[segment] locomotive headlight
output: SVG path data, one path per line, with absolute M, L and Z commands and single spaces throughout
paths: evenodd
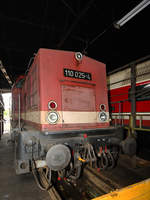
M 99 115 L 99 119 L 104 122 L 107 120 L 107 116 L 105 112 L 100 112 Z
M 58 120 L 59 117 L 58 116 L 57 112 L 49 112 L 47 118 L 47 119 L 50 124 L 55 124 Z
M 80 52 L 76 52 L 75 55 L 76 60 L 79 62 L 83 61 L 82 60 L 82 56 L 83 57 L 81 53 Z

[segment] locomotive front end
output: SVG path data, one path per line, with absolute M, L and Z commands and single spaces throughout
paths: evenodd
M 106 80 L 106 70 L 104 64 L 87 57 L 78 52 L 77 53 L 64 51 L 40 49 L 31 67 L 24 83 L 19 92 L 21 97 L 19 105 L 21 105 L 20 128 L 16 137 L 16 172 L 19 174 L 30 172 L 39 168 L 46 169 L 46 174 L 51 181 L 51 171 L 56 171 L 59 177 L 77 179 L 80 177 L 81 170 L 84 165 L 89 164 L 99 169 L 113 168 L 116 161 L 120 143 L 122 140 L 122 129 L 118 128 L 110 127 L 108 102 Z

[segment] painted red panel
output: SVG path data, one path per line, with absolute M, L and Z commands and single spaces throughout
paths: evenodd
M 108 112 L 108 99 L 107 95 L 106 76 L 106 71 L 105 66 L 104 64 L 94 60 L 85 56 L 83 56 L 83 60 L 81 64 L 77 65 L 75 61 L 74 54 L 74 52 L 61 51 L 53 50 L 48 50 L 42 49 L 39 51 L 40 57 L 40 89 L 42 101 L 41 109 L 44 110 L 48 110 L 47 105 L 48 101 L 53 100 L 57 101 L 58 106 L 58 110 L 62 109 L 60 94 L 61 90 L 61 86 L 60 82 L 67 81 L 74 82 L 94 84 L 96 85 L 95 89 L 96 97 L 96 110 L 99 110 L 99 105 L 102 104 L 106 104 L 106 108 Z M 68 77 L 64 77 L 64 73 L 63 72 L 64 68 L 86 72 L 91 73 L 92 75 L 92 81 L 88 80 L 76 79 Z
M 93 88 L 89 88 L 77 86 L 62 85 L 62 110 L 65 111 L 96 111 L 95 98 L 95 89 Z
M 77 63 L 75 59 L 74 52 L 63 51 L 43 49 L 40 49 L 37 54 L 31 67 L 27 75 L 25 82 L 21 91 L 21 113 L 28 113 L 36 111 L 49 111 L 48 107 L 48 103 L 51 99 L 57 103 L 57 111 L 83 111 L 100 112 L 99 108 L 100 104 L 106 104 L 106 112 L 108 112 L 108 101 L 106 81 L 106 73 L 105 64 L 102 63 L 90 58 L 83 56 L 83 59 L 81 63 Z M 64 68 L 83 72 L 92 73 L 92 80 L 77 79 L 69 77 L 64 77 Z M 43 130 L 52 130 L 62 128 L 61 124 L 52 125 L 50 124 L 37 124 L 37 128 L 38 127 Z M 85 126 L 89 127 L 94 126 L 94 128 L 105 127 L 109 127 L 109 122 L 105 123 L 100 123 L 102 124 L 95 123 Z M 79 127 L 80 122 L 77 124 L 69 124 L 68 130 L 72 125 L 72 129 L 81 128 L 83 124 Z M 67 103 L 67 101 L 72 101 L 75 100 L 73 103 Z M 70 88 L 72 88 L 70 92 L 65 92 Z M 62 92 L 62 88 L 66 88 Z M 75 90 L 73 93 L 73 87 Z

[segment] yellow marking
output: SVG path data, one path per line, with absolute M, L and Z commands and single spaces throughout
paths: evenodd
M 82 162 L 86 162 L 86 160 L 85 160 L 80 157 L 78 157 L 78 160 Z
M 107 194 L 93 199 L 94 200 L 150 200 L 150 179 L 146 179 L 146 180 L 140 182 L 129 186 L 118 190 L 116 190 L 113 192 L 111 192 Z

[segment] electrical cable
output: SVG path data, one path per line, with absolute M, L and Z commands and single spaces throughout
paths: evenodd
M 44 191 L 48 190 L 44 187 L 42 185 L 40 182 L 38 177 L 35 173 L 36 170 L 37 175 L 38 173 L 36 166 L 35 165 L 35 170 L 34 170 L 32 166 L 32 172 L 38 187 L 43 191 Z M 33 162 L 34 164 L 34 161 Z
M 73 169 L 70 176 L 69 177 L 74 180 L 78 179 L 80 177 L 81 171 L 81 165 L 80 165 L 75 168 L 73 168 Z M 74 170 L 75 170 L 75 171 L 74 172 Z M 73 175 L 73 173 L 74 173 L 74 174 Z
M 107 28 L 100 33 L 94 38 L 89 42 L 83 50 L 82 52 L 84 53 L 89 47 L 90 46 L 98 39 L 102 36 L 103 36 L 104 33 L 108 31 L 111 27 L 112 25 L 113 27 L 114 22 L 114 20 L 112 23 L 107 26 Z
M 101 153 L 100 159 L 98 159 L 98 167 L 101 169 L 99 170 L 104 170 L 108 167 L 109 163 L 106 153 L 103 151 Z
M 37 168 L 36 165 L 34 158 L 32 164 L 34 164 L 34 167 L 31 167 L 32 172 L 38 187 L 42 190 L 45 191 L 49 190 L 52 185 L 49 184 L 48 187 L 44 187 L 40 181 L 38 177 L 39 173 Z M 50 175 L 51 177 L 51 172 Z M 44 178 L 46 179 L 45 176 Z M 37 173 L 37 175 L 35 174 Z M 36 170 L 36 173 L 35 172 Z
M 27 68 L 25 72 L 25 76 L 28 72 L 32 61 L 33 61 L 34 57 L 34 56 L 30 58 Z

